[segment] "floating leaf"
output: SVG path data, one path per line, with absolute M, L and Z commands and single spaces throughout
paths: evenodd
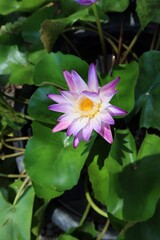
M 76 184 L 79 178 L 81 170 L 86 160 L 89 150 L 86 143 L 82 142 L 77 149 L 73 149 L 73 138 L 68 138 L 64 132 L 52 133 L 51 130 L 51 126 L 44 125 L 34 121 L 33 126 L 33 135 L 32 139 L 28 141 L 26 149 L 25 158 L 25 163 L 26 169 L 34 185 L 36 193 L 39 197 L 48 198 L 55 197 L 63 193 L 63 191 L 70 189 Z
M 142 28 L 144 28 L 148 23 L 153 22 L 160 23 L 160 13 L 159 15 L 160 9 L 160 1 L 158 0 L 139 0 L 135 3 L 137 4 L 136 12 L 137 10 L 138 17 L 139 17 Z
M 154 240 L 159 240 L 160 232 L 159 224 L 160 218 L 160 205 L 159 202 L 155 212 L 154 216 L 147 221 L 141 223 L 133 224 L 133 226 L 128 229 L 123 236 L 119 236 L 117 240 L 133 240 L 137 239 Z
M 71 26 L 76 22 L 80 20 L 81 21 L 86 21 L 95 22 L 95 17 L 91 9 L 87 8 L 82 9 L 84 10 L 80 10 L 72 14 L 65 18 L 52 19 L 52 20 L 47 19 L 42 23 L 40 32 L 41 34 L 41 39 L 43 43 L 45 48 L 50 52 L 52 49 L 53 48 L 54 44 L 60 35 L 61 34 L 65 31 L 64 30 L 67 26 Z M 107 16 L 101 9 L 102 8 L 98 8 L 98 10 L 99 16 L 101 20 L 106 22 L 108 21 L 108 17 Z
M 40 37 L 40 31 L 41 25 L 46 19 L 50 19 L 53 18 L 54 14 L 54 10 L 53 6 L 49 6 L 51 7 L 46 7 L 41 9 L 38 11 L 37 11 L 27 18 L 26 22 L 25 23 L 22 28 L 22 36 L 26 42 L 31 44 L 30 48 L 35 50 L 42 49 L 42 45 L 43 47 Z
M 119 106 L 120 108 L 125 109 L 128 113 L 133 109 L 135 102 L 135 95 L 134 91 L 136 83 L 138 78 L 139 72 L 139 66 L 137 62 L 133 61 L 133 62 L 115 67 L 112 71 L 111 76 L 109 79 L 109 81 L 118 77 L 120 77 L 120 81 L 117 86 L 116 89 L 118 89 L 118 93 L 115 95 L 111 101 L 113 105 Z M 108 82 L 108 77 L 106 79 Z M 102 78 L 102 82 L 103 84 L 103 80 Z
M 150 128 L 150 127 L 159 129 L 160 131 L 160 110 L 159 112 L 160 106 L 160 68 L 159 64 L 154 64 L 159 62 L 160 60 L 160 53 L 157 51 L 150 51 L 145 53 L 140 57 L 139 62 L 140 68 L 140 72 L 135 91 L 136 91 L 136 104 L 135 111 L 137 111 L 141 110 L 140 121 L 140 127 Z
M 129 221 L 144 221 L 148 219 L 153 216 L 157 203 L 157 202 L 160 197 L 159 188 L 160 174 L 159 176 L 160 166 L 159 162 L 160 150 L 154 146 L 158 146 L 160 143 L 160 138 L 154 135 L 147 135 L 144 140 L 139 153 L 137 159 L 133 158 L 134 151 L 133 144 L 131 144 L 128 146 L 124 143 L 128 143 L 127 136 L 124 139 L 122 143 L 125 146 L 120 145 L 119 147 L 122 151 L 121 155 L 115 152 L 115 141 L 111 148 L 111 153 L 107 160 L 107 167 L 109 174 L 109 185 L 108 202 L 107 206 L 109 212 L 119 219 Z
M 91 240 L 96 239 L 97 233 L 96 228 L 95 230 L 95 226 L 93 222 L 89 222 L 88 224 L 87 222 L 83 224 L 83 225 L 76 228 L 72 231 L 71 229 L 72 235 L 72 236 L 76 237 L 78 239 L 86 239 L 87 236 L 87 240 Z
M 48 110 L 48 106 L 54 103 L 47 97 L 47 94 L 53 94 L 53 93 L 57 94 L 58 92 L 58 90 L 53 86 L 45 86 L 43 87 L 39 87 L 34 93 L 31 97 L 29 101 L 28 108 L 28 114 L 35 119 L 39 121 L 41 121 L 45 123 L 56 124 L 57 120 L 60 115 L 59 113 Z
M 9 75 L 9 82 L 13 84 L 33 84 L 33 78 L 34 66 L 41 58 L 45 56 L 45 51 L 43 50 L 32 53 L 25 52 L 25 53 L 20 52 L 17 46 L 8 46 L 0 45 L 0 53 L 1 51 L 0 60 L 0 75 Z
M 129 5 L 129 0 L 121 0 L 117 1 L 117 0 L 108 1 L 104 0 L 100 0 L 98 4 L 102 7 L 100 8 L 103 8 L 104 11 L 109 12 L 123 12 Z
M 57 239 L 60 240 L 78 240 L 78 238 L 76 238 L 68 234 L 62 234 L 64 235 L 59 235 L 61 236 Z
M 19 130 L 26 122 L 27 121 L 23 119 L 20 115 L 20 113 L 16 112 L 13 108 L 9 106 L 7 102 L 5 101 L 1 95 L 0 93 L 0 114 L 10 127 L 16 130 Z
M 0 225 L 1 239 L 14 240 L 21 239 L 26 240 L 30 239 L 30 234 L 31 220 L 33 203 L 34 197 L 34 193 L 33 188 L 29 187 L 21 197 L 15 206 L 5 200 L 1 192 L 0 193 L 0 213 L 1 211 L 0 220 Z M 25 221 L 22 221 L 22 217 L 25 212 Z
M 13 12 L 18 11 L 30 11 L 38 7 L 44 3 L 46 1 L 44 0 L 37 0 L 33 1 L 31 0 L 25 0 L 19 1 L 15 0 L 9 1 L 11 0 L 1 0 L 0 3 L 0 14 L 6 15 Z
M 92 184 L 92 186 L 95 198 L 104 204 L 107 204 L 108 186 L 109 182 L 109 178 L 108 171 L 106 166 L 106 162 L 105 160 L 108 155 L 110 147 L 110 146 L 105 140 L 100 137 L 98 137 L 94 143 L 89 155 L 88 159 L 89 163 L 88 172 L 90 181 Z M 105 148 L 105 152 L 104 150 Z
M 86 79 L 86 78 L 88 74 L 88 64 L 84 61 L 77 57 L 73 55 L 65 54 L 60 53 L 62 52 L 58 52 L 56 53 L 52 53 L 48 54 L 42 59 L 39 62 L 35 67 L 34 78 L 34 83 L 37 85 L 41 85 L 52 82 L 54 85 L 64 89 L 68 88 L 65 80 L 63 75 L 63 71 L 66 70 L 70 71 L 73 70 L 77 71 L 82 77 L 82 78 Z
M 63 31 L 67 25 L 66 20 L 49 20 L 47 19 L 42 23 L 40 32 L 41 36 L 41 40 L 43 44 L 45 49 L 47 49 L 48 52 L 52 52 L 51 51 L 56 41 L 61 33 L 63 33 Z

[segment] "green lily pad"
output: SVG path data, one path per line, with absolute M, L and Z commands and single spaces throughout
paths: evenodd
M 104 81 L 106 83 L 118 77 L 120 77 L 120 82 L 118 83 L 116 88 L 118 91 L 111 101 L 112 104 L 117 106 L 125 110 L 129 113 L 133 109 L 135 102 L 135 88 L 139 73 L 139 66 L 137 62 L 134 61 L 128 64 L 125 64 L 117 66 L 112 70 L 111 76 L 107 76 L 107 78 L 106 79 L 102 79 L 101 81 L 104 85 Z
M 29 187 L 21 197 L 17 203 L 18 204 L 14 205 L 6 201 L 1 192 L 0 193 L 0 210 L 1 214 L 0 219 L 0 225 L 1 239 L 14 240 L 21 239 L 26 240 L 30 239 L 30 231 L 31 223 L 32 211 L 34 196 L 34 192 L 32 187 Z M 25 221 L 22 221 L 22 217 L 24 214 L 25 211 Z
M 118 0 L 120 1 L 114 0 L 110 1 L 102 0 L 97 3 L 102 7 L 104 11 L 109 12 L 123 12 L 129 5 L 129 0 Z
M 25 154 L 25 163 L 26 169 L 34 185 L 37 195 L 44 198 L 53 198 L 63 193 L 63 191 L 70 189 L 77 184 L 80 174 L 82 168 L 86 160 L 90 148 L 87 143 L 81 142 L 80 144 L 75 150 L 73 147 L 73 138 L 68 138 L 64 132 L 52 133 L 51 131 L 51 127 L 37 122 L 34 122 L 32 126 L 33 130 L 33 135 L 32 139 L 28 141 Z
M 59 91 L 53 86 L 44 86 L 38 88 L 31 97 L 29 101 L 28 108 L 28 114 L 35 119 L 39 121 L 41 121 L 45 123 L 56 124 L 58 117 L 62 114 L 48 110 L 48 106 L 54 103 L 53 102 L 53 101 L 48 98 L 47 95 L 48 94 L 59 94 Z
M 159 62 L 160 60 L 160 53 L 157 51 L 150 51 L 145 53 L 140 57 L 139 62 L 140 68 L 140 72 L 139 76 L 135 90 L 136 94 L 136 102 L 135 111 L 137 112 L 141 110 L 140 121 L 140 127 L 150 128 L 150 127 L 159 129 L 160 131 L 160 110 L 159 112 L 160 106 L 160 68 L 159 64 L 154 64 Z
M 159 197 L 160 199 L 159 186 L 160 177 L 159 173 L 160 169 L 159 159 L 160 153 L 160 149 L 155 147 L 160 144 L 160 138 L 155 135 L 151 135 L 147 134 L 142 144 L 138 155 L 135 160 L 135 151 L 133 147 L 133 143 L 128 146 L 125 146 L 125 141 L 127 144 L 128 140 L 127 139 L 122 142 L 122 145 L 119 146 L 119 151 L 115 151 L 115 147 L 116 141 L 112 144 L 110 155 L 107 160 L 107 167 L 109 175 L 109 185 L 108 202 L 107 207 L 109 212 L 116 217 L 122 220 L 134 222 L 137 221 L 144 221 L 148 219 L 153 216 Z M 118 154 L 121 149 L 123 154 Z
M 34 77 L 33 79 L 35 84 L 38 85 L 45 85 L 51 82 L 53 84 L 58 87 L 63 89 L 68 88 L 65 80 L 63 75 L 63 71 L 66 70 L 70 71 L 73 70 L 77 71 L 81 76 L 82 78 L 86 78 L 88 74 L 88 64 L 84 61 L 77 57 L 73 55 L 65 54 L 60 53 L 62 52 L 59 52 L 55 53 L 51 53 L 47 55 L 42 59 L 39 62 L 35 67 Z
M 160 203 L 158 203 L 154 216 L 148 220 L 144 222 L 133 224 L 133 226 L 127 229 L 123 235 L 118 237 L 117 240 L 131 240 L 140 239 L 151 240 L 149 239 L 155 240 L 159 240 L 160 232 L 159 224 L 160 218 Z
M 18 11 L 30 11 L 35 9 L 41 5 L 46 1 L 44 0 L 34 0 L 36 1 L 28 0 L 17 1 L 15 0 L 12 1 L 8 0 L 1 0 L 0 3 L 0 14 L 6 15 L 13 12 Z
M 142 28 L 144 28 L 147 24 L 151 22 L 160 23 L 160 13 L 159 15 L 160 9 L 160 1 L 158 0 L 139 0 L 136 2 L 137 6 L 136 9 L 138 16 L 139 17 Z
M 0 75 L 9 75 L 9 82 L 13 84 L 33 84 L 33 77 L 34 67 L 33 60 L 31 63 L 30 60 L 29 60 L 33 54 L 35 59 L 35 55 L 37 55 L 36 59 L 40 59 L 43 53 L 43 57 L 44 55 L 44 51 L 41 51 L 35 52 L 32 54 L 24 53 L 20 52 L 17 46 L 8 46 L 0 45 L 0 53 L 1 51 L 0 60 Z

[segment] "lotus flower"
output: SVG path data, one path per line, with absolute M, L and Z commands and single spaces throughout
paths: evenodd
M 91 5 L 97 1 L 98 0 L 75 0 L 78 4 L 83 5 L 87 5 L 85 6 L 90 5 Z
M 122 109 L 110 104 L 109 102 L 111 99 L 118 91 L 114 89 L 121 78 L 117 78 L 104 86 L 99 88 L 98 81 L 95 64 L 91 64 L 89 68 L 88 77 L 88 86 L 76 71 L 70 71 L 72 72 L 64 71 L 64 77 L 69 88 L 69 91 L 61 91 L 60 94 L 48 94 L 49 98 L 58 103 L 49 106 L 49 110 L 65 113 L 58 118 L 58 124 L 53 128 L 52 132 L 57 132 L 62 130 L 67 129 L 67 136 L 73 135 L 74 139 L 73 146 L 76 148 L 82 139 L 84 139 L 84 141 L 88 141 L 90 137 L 93 130 L 100 134 L 110 145 L 113 141 L 110 125 L 116 124 L 112 116 L 126 115 L 126 111 L 122 110 Z

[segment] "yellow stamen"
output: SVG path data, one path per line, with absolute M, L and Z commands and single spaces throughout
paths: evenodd
M 100 106 L 100 103 L 96 103 L 92 101 L 92 100 L 88 98 L 83 96 L 83 97 L 78 100 L 78 109 L 81 115 L 81 116 L 86 117 L 90 117 L 90 118 L 95 116 L 99 110 Z
M 82 98 L 80 102 L 79 107 L 81 111 L 88 111 L 92 110 L 94 105 L 93 101 L 88 98 Z

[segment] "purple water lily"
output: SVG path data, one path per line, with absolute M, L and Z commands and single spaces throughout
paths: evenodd
M 91 5 L 97 1 L 98 0 L 75 0 L 78 4 L 83 5 L 87 5 L 85 6 L 90 5 Z
M 84 81 L 78 74 L 75 70 L 71 71 L 72 72 L 64 71 L 64 76 L 67 84 L 69 88 L 69 91 L 61 91 L 60 95 L 56 94 L 50 94 L 47 96 L 58 104 L 49 105 L 49 110 L 65 113 L 58 118 L 58 124 L 53 128 L 52 132 L 57 132 L 62 130 L 67 129 L 67 136 L 74 135 L 74 141 L 73 146 L 76 148 L 82 139 L 84 139 L 84 141 L 88 141 L 90 137 L 93 130 L 100 134 L 107 142 L 112 143 L 113 141 L 110 125 L 113 125 L 115 122 L 112 116 L 126 115 L 126 111 L 122 110 L 122 109 L 112 105 L 109 102 L 111 99 L 117 92 L 115 88 L 120 79 L 119 77 L 102 87 L 99 87 L 98 80 L 96 72 L 96 68 L 94 64 L 91 64 L 89 68 L 88 77 L 88 86 Z

